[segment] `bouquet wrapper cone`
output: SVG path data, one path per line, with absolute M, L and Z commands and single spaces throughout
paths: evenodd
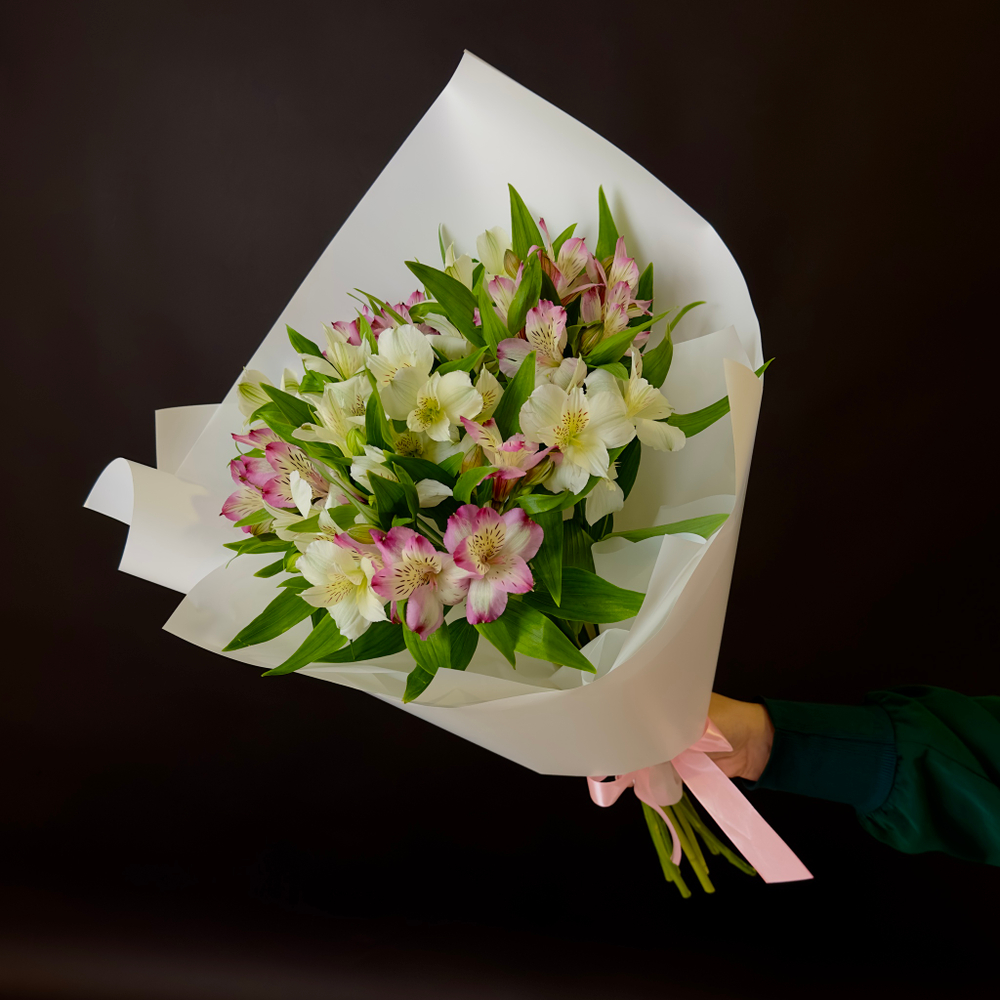
M 764 362 L 758 323 L 739 267 L 715 231 L 654 176 L 600 136 L 467 52 L 449 83 L 330 243 L 246 367 L 277 377 L 300 362 L 287 340 L 286 324 L 312 337 L 322 322 L 350 315 L 348 294 L 357 287 L 402 300 L 415 284 L 402 260 L 436 261 L 438 224 L 463 253 L 484 228 L 509 222 L 508 182 L 518 189 L 535 216 L 543 212 L 551 233 L 578 221 L 578 233 L 596 241 L 596 191 L 602 184 L 631 255 L 655 264 L 654 296 L 658 310 L 704 299 L 675 332 L 674 360 L 663 391 L 677 412 L 692 412 L 728 395 L 732 411 L 672 454 L 644 450 L 638 480 L 615 525 L 618 531 L 724 512 L 731 516 L 709 540 L 691 534 L 667 535 L 635 543 L 611 539 L 594 546 L 595 568 L 605 579 L 647 593 L 640 615 L 628 622 L 603 623 L 602 633 L 583 650 L 598 671 L 592 675 L 519 656 L 516 671 L 485 641 L 465 671 L 441 670 L 416 702 L 400 701 L 411 662 L 406 652 L 366 663 L 314 664 L 298 672 L 365 692 L 540 773 L 583 776 L 624 774 L 674 759 L 702 737 L 720 644 L 763 386 L 753 372 Z M 233 561 L 222 544 L 239 536 L 218 512 L 233 487 L 227 466 L 234 453 L 231 434 L 244 426 L 234 390 L 243 367 L 234 359 L 234 385 L 221 404 L 157 411 L 157 469 L 118 458 L 103 471 L 85 505 L 131 525 L 120 569 L 187 595 L 164 627 L 187 641 L 217 652 L 275 596 L 274 580 L 253 577 L 273 556 L 243 556 Z M 225 655 L 268 670 L 300 646 L 311 625 L 305 621 L 276 640 Z

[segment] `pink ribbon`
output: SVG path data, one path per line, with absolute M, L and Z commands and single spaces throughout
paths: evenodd
M 681 857 L 680 841 L 675 829 L 660 805 L 677 801 L 676 780 L 671 782 L 670 766 L 765 882 L 785 882 L 813 878 L 812 874 L 706 753 L 730 751 L 732 747 L 708 718 L 702 737 L 690 747 L 671 760 L 667 766 L 656 765 L 618 776 L 614 781 L 604 781 L 605 776 L 587 778 L 592 801 L 601 806 L 611 806 L 626 788 L 631 787 L 638 798 L 657 811 L 668 827 L 672 840 L 672 862 L 679 865 Z

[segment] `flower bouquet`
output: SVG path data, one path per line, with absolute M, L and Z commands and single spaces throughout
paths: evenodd
M 683 782 L 768 882 L 809 877 L 809 873 L 704 753 L 729 746 L 706 718 L 765 368 L 757 326 L 739 271 L 714 232 L 655 179 L 589 131 L 467 54 L 451 83 L 335 238 L 222 405 L 159 412 L 157 471 L 119 460 L 104 471 L 87 504 L 132 523 L 122 567 L 187 594 L 165 628 L 191 641 L 278 674 L 302 673 L 363 690 L 541 772 L 587 776 L 594 801 L 607 806 L 628 786 L 640 797 L 665 876 L 689 895 L 678 865 L 685 854 L 704 889 L 711 891 L 702 845 L 752 874 L 753 869 L 709 830 L 684 792 Z M 499 198 L 509 199 L 510 226 L 481 227 L 462 253 L 428 213 L 438 208 L 457 234 L 474 218 L 496 223 Z M 529 209 L 519 190 L 567 223 L 598 193 L 596 227 L 556 229 Z M 418 289 L 378 299 L 371 289 L 398 289 L 402 257 Z M 328 323 L 328 314 L 352 296 L 354 317 Z M 475 154 L 485 131 L 515 139 Z M 441 168 L 432 152 L 456 149 L 456 164 Z M 440 266 L 425 263 L 435 228 Z M 614 214 L 598 179 L 617 194 Z M 415 178 L 422 183 L 419 202 L 407 199 Z M 699 314 L 723 326 L 693 327 Z

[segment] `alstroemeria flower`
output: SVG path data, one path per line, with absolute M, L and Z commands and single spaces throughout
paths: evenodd
M 364 455 L 354 456 L 350 469 L 350 478 L 371 491 L 371 487 L 369 479 L 370 475 L 378 475 L 393 482 L 398 482 L 398 479 L 386 463 L 385 452 L 381 449 L 367 444 L 364 449 Z
M 506 251 L 511 250 L 512 246 L 510 237 L 506 230 L 498 226 L 485 231 L 477 237 L 476 242 L 477 252 L 486 274 L 491 277 L 505 273 L 504 260 Z
M 581 491 L 591 475 L 603 477 L 608 474 L 609 460 L 608 449 L 624 446 L 635 436 L 635 427 L 627 417 L 623 399 L 619 394 L 611 392 L 584 393 L 582 389 L 576 388 L 568 392 L 554 385 L 542 385 L 534 390 L 520 411 L 520 422 L 523 432 L 530 438 L 559 449 L 562 458 L 547 485 L 554 492 L 566 490 L 576 493 Z
M 368 358 L 368 367 L 375 376 L 383 406 L 388 417 L 395 420 L 405 420 L 416 406 L 417 394 L 426 382 L 434 362 L 434 353 L 424 334 L 413 325 L 404 325 L 383 331 L 378 341 L 378 353 Z
M 383 565 L 372 580 L 372 586 L 382 600 L 391 602 L 394 618 L 398 602 L 406 600 L 406 626 L 424 640 L 443 623 L 445 605 L 458 604 L 465 595 L 466 574 L 456 566 L 451 554 L 436 550 L 428 540 L 411 529 L 403 527 L 394 527 L 387 533 L 372 529 L 371 535 L 382 557 Z
M 474 349 L 474 345 L 446 318 L 438 314 L 430 313 L 424 317 L 424 321 L 420 327 L 428 338 L 428 343 L 448 360 L 456 360 L 468 356 Z
M 459 281 L 471 290 L 473 282 L 473 262 L 467 253 L 456 259 L 454 251 L 454 243 L 447 247 L 444 265 L 444 272 Z
M 505 326 L 507 322 L 507 316 L 515 294 L 523 276 L 523 263 L 518 267 L 517 276 L 513 279 L 503 274 L 499 274 L 487 283 L 488 292 L 494 304 L 495 310 Z
M 463 424 L 470 438 L 481 447 L 489 464 L 496 467 L 497 471 L 486 477 L 502 480 L 521 478 L 549 454 L 550 448 L 540 450 L 537 443 L 527 440 L 523 434 L 516 434 L 504 440 L 494 419 L 490 419 L 481 424 L 463 418 Z
M 442 442 L 431 439 L 426 433 L 407 430 L 399 433 L 392 429 L 393 437 L 393 452 L 399 456 L 422 458 L 438 465 L 450 456 L 457 453 L 460 449 L 460 445 L 450 440 Z
M 567 304 L 581 294 L 591 284 L 586 270 L 588 262 L 592 256 L 586 247 L 584 238 L 574 237 L 567 238 L 560 247 L 558 254 L 554 252 L 553 245 L 543 218 L 538 221 L 543 237 L 546 253 L 541 260 L 542 268 L 552 281 L 563 304 Z
M 258 371 L 245 369 L 242 377 L 236 387 L 238 405 L 241 413 L 247 420 L 259 408 L 272 400 L 260 386 L 265 385 L 273 385 L 266 375 Z
M 317 540 L 312 542 L 298 561 L 297 566 L 313 587 L 301 592 L 302 599 L 313 606 L 326 608 L 343 636 L 352 641 L 361 636 L 373 622 L 387 620 L 383 603 L 370 585 L 378 569 L 372 548 L 358 544 L 346 535 L 338 535 L 335 540 Z
M 398 327 L 400 323 L 385 309 L 380 309 L 379 314 L 375 316 L 366 306 L 362 310 L 362 314 L 369 323 L 376 339 L 386 330 Z M 409 311 L 410 307 L 425 300 L 425 294 L 419 290 L 415 290 L 404 303 L 388 304 L 396 314 L 402 318 L 405 324 L 411 324 L 412 320 Z
M 481 371 L 475 384 L 476 391 L 482 396 L 483 403 L 482 408 L 477 415 L 478 421 L 483 421 L 492 416 L 502 398 L 503 390 L 500 384 L 493 374 L 484 366 Z
M 262 493 L 263 486 L 274 476 L 274 471 L 264 458 L 255 458 L 243 456 L 230 462 L 231 476 L 239 488 L 226 499 L 220 514 L 235 522 L 266 508 Z M 255 524 L 241 528 L 246 533 L 260 533 L 260 529 Z M 263 524 L 267 522 L 257 522 Z
M 312 542 L 320 540 L 336 542 L 338 535 L 344 533 L 344 528 L 338 525 L 329 512 L 329 508 L 324 508 L 319 512 L 318 527 L 317 532 L 288 532 L 289 537 L 285 540 L 292 540 L 301 552 L 305 552 Z
M 605 392 L 617 393 L 623 398 L 627 418 L 634 424 L 639 441 L 657 450 L 677 451 L 684 447 L 687 440 L 682 430 L 664 422 L 673 411 L 663 394 L 642 377 L 642 358 L 637 350 L 632 356 L 632 369 L 628 380 L 618 379 L 606 370 L 598 369 L 591 373 L 586 382 L 589 395 Z
M 306 423 L 293 432 L 293 436 L 304 441 L 321 441 L 333 444 L 349 457 L 350 451 L 347 442 L 347 435 L 351 428 L 364 428 L 367 401 L 372 391 L 371 383 L 365 375 L 357 375 L 345 381 L 326 384 L 316 406 L 320 425 Z
M 512 378 L 529 353 L 535 351 L 536 382 L 550 382 L 554 374 L 563 363 L 563 351 L 566 345 L 566 312 L 564 308 L 547 300 L 543 300 L 527 312 L 523 339 L 519 337 L 505 339 L 496 347 L 500 371 Z
M 415 404 L 407 416 L 407 426 L 411 431 L 427 433 L 430 438 L 439 441 L 455 440 L 457 436 L 453 429 L 463 417 L 474 417 L 482 407 L 482 397 L 472 385 L 468 372 L 454 371 L 444 375 L 434 372 L 418 391 Z
M 323 357 L 303 356 L 303 364 L 305 368 L 327 375 L 344 382 L 365 369 L 371 351 L 368 342 L 364 341 L 359 345 L 351 343 L 351 330 L 346 332 L 342 329 L 346 324 L 339 323 L 332 326 L 324 323 L 323 327 L 326 335 L 327 347 L 323 353 Z
M 247 435 L 231 434 L 233 440 L 246 445 L 251 448 L 264 449 L 268 443 L 280 440 L 279 436 L 274 433 L 270 428 L 266 427 L 251 430 Z
M 586 498 L 585 514 L 588 523 L 593 524 L 602 517 L 622 509 L 624 502 L 624 493 L 616 481 L 617 473 L 614 462 L 609 465 L 608 475 L 597 482 Z
M 474 625 L 496 620 L 506 609 L 509 593 L 527 593 L 535 583 L 526 562 L 537 553 L 543 539 L 543 529 L 528 518 L 523 509 L 517 507 L 502 515 L 492 509 L 465 504 L 449 518 L 444 540 L 446 547 L 453 554 L 456 566 L 468 573 L 466 605 L 467 620 Z
M 291 490 L 290 477 L 292 473 L 297 471 L 312 491 L 314 498 L 325 498 L 328 494 L 330 485 L 318 471 L 304 451 L 296 446 L 280 441 L 268 443 L 265 449 L 265 456 L 274 473 L 263 487 L 263 498 L 269 505 L 280 508 L 295 506 L 295 501 Z

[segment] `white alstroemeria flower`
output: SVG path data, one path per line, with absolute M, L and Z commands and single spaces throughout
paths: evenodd
M 407 425 L 410 430 L 427 433 L 430 438 L 439 441 L 457 440 L 457 431 L 453 430 L 463 417 L 471 418 L 480 412 L 483 402 L 482 397 L 472 385 L 469 373 L 461 371 L 454 371 L 443 375 L 435 372 L 418 391 L 416 404 L 407 417 Z
M 323 326 L 327 341 L 327 348 L 323 357 L 303 356 L 304 367 L 332 377 L 342 381 L 346 381 L 363 370 L 367 365 L 371 350 L 366 339 L 359 346 L 349 343 L 348 334 L 324 322 Z
M 330 514 L 326 507 L 319 512 L 318 528 L 317 532 L 289 532 L 296 546 L 300 552 L 304 552 L 312 542 L 319 540 L 335 541 L 337 536 L 344 532 L 345 528 L 340 527 Z
M 295 372 L 286 367 L 283 371 L 280 383 L 281 390 L 294 395 L 299 393 L 299 381 Z
M 413 325 L 406 324 L 382 331 L 378 343 L 378 353 L 368 358 L 368 366 L 376 378 L 379 392 L 387 417 L 396 420 L 405 420 L 416 405 L 417 393 L 426 382 L 434 362 L 434 353 L 425 335 Z
M 295 531 L 289 530 L 294 526 L 300 524 L 308 516 L 312 516 L 313 511 L 309 511 L 306 515 L 302 515 L 299 509 L 293 508 L 276 508 L 264 501 L 263 505 L 274 519 L 270 530 L 276 533 L 282 541 L 294 541 L 298 536 Z M 298 475 L 296 472 L 291 475 Z
M 621 510 L 624 504 L 624 495 L 622 489 L 616 482 L 617 474 L 615 463 L 610 463 L 607 477 L 599 480 L 586 498 L 585 516 L 589 524 L 593 524 L 602 517 Z
M 552 384 L 557 385 L 567 391 L 583 386 L 587 375 L 587 365 L 581 358 L 571 357 L 563 360 L 559 367 L 552 371 L 550 378 Z
M 502 398 L 503 390 L 500 384 L 493 374 L 484 366 L 481 371 L 475 384 L 476 391 L 482 396 L 483 403 L 482 408 L 476 418 L 481 422 L 492 416 Z
M 637 350 L 633 352 L 631 373 L 628 380 L 619 379 L 604 369 L 595 370 L 586 380 L 588 393 L 615 392 L 621 396 L 625 405 L 627 417 L 634 425 L 640 442 L 657 450 L 677 451 L 684 447 L 687 440 L 682 430 L 664 422 L 673 411 L 663 394 L 642 377 L 642 359 Z
M 498 226 L 487 230 L 478 236 L 476 240 L 477 253 L 486 273 L 490 277 L 505 273 L 504 262 L 505 252 L 512 249 L 512 243 L 509 235 L 503 227 Z
M 426 433 L 407 430 L 397 434 L 393 429 L 393 450 L 395 454 L 406 457 L 422 458 L 439 465 L 447 458 L 461 450 L 460 445 L 449 440 L 442 442 L 431 439 Z
M 415 483 L 420 508 L 436 507 L 442 500 L 449 498 L 453 495 L 452 489 L 433 479 L 423 479 Z
M 369 479 L 369 475 L 377 475 L 394 482 L 398 482 L 398 479 L 385 462 L 385 454 L 383 450 L 366 444 L 364 455 L 354 456 L 350 470 L 350 477 L 370 491 L 371 487 Z
M 624 400 L 618 393 L 608 392 L 586 393 L 579 388 L 566 391 L 553 384 L 545 384 L 535 389 L 520 411 L 521 430 L 528 439 L 559 449 L 561 459 L 547 485 L 554 492 L 566 490 L 576 493 L 581 491 L 591 475 L 607 477 L 610 460 L 607 449 L 624 446 L 635 436 L 635 427 L 626 415 Z
M 475 348 L 455 326 L 446 318 L 437 314 L 431 313 L 424 317 L 423 323 L 435 330 L 437 334 L 426 334 L 429 344 L 449 360 L 456 360 L 468 356 Z
M 454 252 L 454 245 L 452 242 L 446 251 L 444 272 L 459 281 L 471 290 L 473 283 L 473 273 L 474 269 L 472 260 L 467 253 L 456 259 Z
M 339 535 L 336 541 L 318 540 L 311 543 L 297 563 L 303 575 L 314 586 L 301 592 L 302 599 L 315 607 L 325 607 L 334 619 L 340 632 L 349 640 L 357 639 L 374 622 L 387 620 L 381 598 L 372 590 L 370 582 L 378 568 L 374 558 L 374 548 L 357 544 L 346 535 Z
M 346 455 L 351 454 L 347 442 L 347 434 L 354 427 L 364 428 L 367 401 L 372 391 L 371 383 L 365 375 L 357 375 L 343 382 L 327 383 L 316 404 L 320 425 L 306 423 L 293 432 L 293 436 L 304 441 L 321 441 L 334 444 Z
M 244 418 L 248 419 L 257 409 L 271 401 L 266 392 L 262 389 L 260 385 L 274 385 L 262 372 L 245 369 L 243 376 L 237 386 L 237 399 L 240 410 Z

